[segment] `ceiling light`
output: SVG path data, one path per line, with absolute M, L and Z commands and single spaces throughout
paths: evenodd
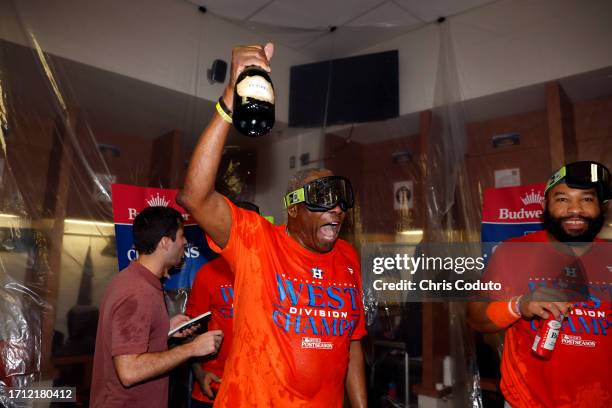
M 109 222 L 95 221 L 86 220 L 74 219 L 65 219 L 65 224 L 89 225 L 103 227 L 113 227 L 114 225 L 115 224 Z
M 423 230 L 403 230 L 405 231 L 400 231 L 399 234 L 404 235 L 414 236 L 418 236 L 423 235 Z

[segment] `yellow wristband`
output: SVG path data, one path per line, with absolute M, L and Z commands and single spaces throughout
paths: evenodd
M 228 123 L 232 124 L 233 123 L 232 118 L 221 106 L 219 102 L 217 102 L 216 107 L 216 109 L 219 114 L 223 119 L 225 121 Z

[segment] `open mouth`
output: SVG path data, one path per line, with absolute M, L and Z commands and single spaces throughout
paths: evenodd
M 341 224 L 338 222 L 331 222 L 321 226 L 319 229 L 320 235 L 324 240 L 331 241 L 335 240 L 338 235 L 340 228 Z
M 588 227 L 588 221 L 585 219 L 581 217 L 578 217 L 574 218 L 569 218 L 562 220 L 562 224 L 566 230 L 574 231 L 579 230 L 583 230 Z

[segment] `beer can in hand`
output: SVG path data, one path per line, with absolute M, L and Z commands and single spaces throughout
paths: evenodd
M 553 314 L 551 313 L 548 319 L 543 321 L 535 337 L 532 347 L 532 352 L 538 357 L 545 360 L 550 360 L 558 338 L 564 315 L 560 315 L 559 318 L 555 318 Z

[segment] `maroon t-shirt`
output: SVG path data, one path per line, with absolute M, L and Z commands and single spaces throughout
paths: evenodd
M 163 296 L 161 282 L 153 273 L 139 263 L 133 262 L 113 279 L 106 290 L 102 301 L 96 341 L 90 404 L 94 408 L 131 407 L 166 407 L 168 395 L 168 376 L 162 376 L 127 388 L 122 385 L 117 375 L 113 361 L 113 356 L 131 354 L 139 354 L 147 352 L 159 352 L 167 350 L 167 336 L 169 329 L 169 320 Z

